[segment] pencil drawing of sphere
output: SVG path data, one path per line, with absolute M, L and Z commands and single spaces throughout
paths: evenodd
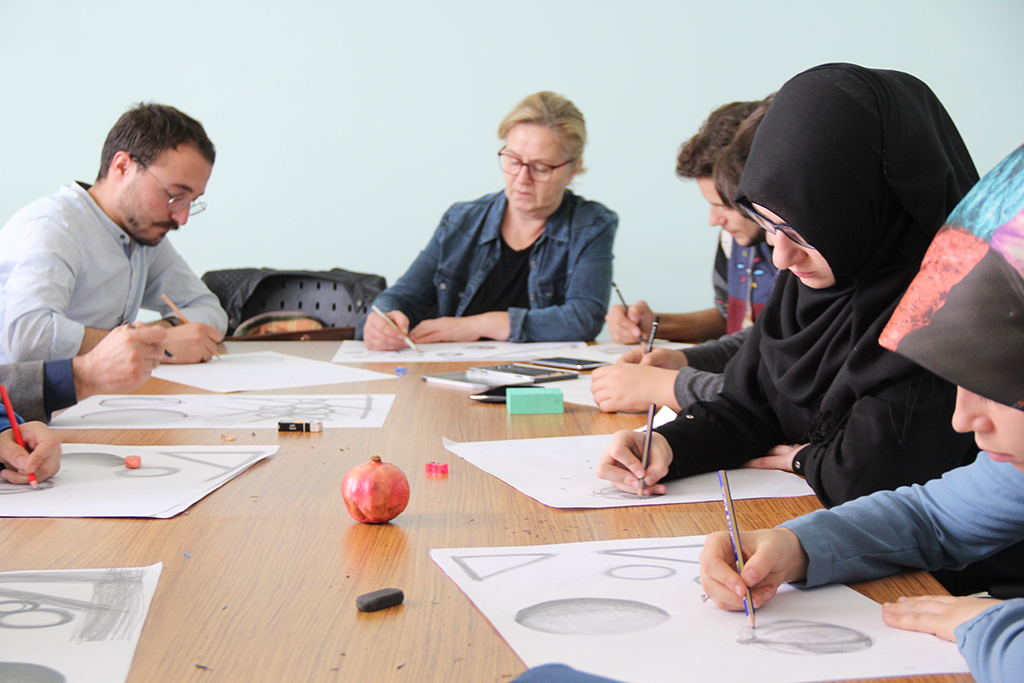
M 612 500 L 637 501 L 638 497 L 635 493 L 623 491 L 612 486 L 608 486 L 595 490 L 590 494 L 594 497 Z M 652 499 L 656 496 L 650 496 Z
M 676 574 L 675 570 L 669 567 L 654 565 L 633 564 L 610 568 L 603 573 L 611 577 L 620 579 L 640 581 L 655 580 L 668 578 Z
M 15 683 L 63 683 L 67 680 L 61 673 L 44 666 L 30 663 L 10 662 L 0 662 L 0 681 Z
M 850 653 L 868 649 L 873 645 L 873 641 L 869 636 L 853 629 L 825 623 L 799 620 L 783 620 L 754 628 L 746 627 L 737 642 L 783 653 L 806 655 L 817 655 Z
M 182 400 L 168 397 L 152 396 L 126 396 L 115 398 L 105 399 L 99 402 L 100 405 L 112 408 L 142 408 L 166 407 L 180 404 Z
M 530 629 L 546 633 L 565 635 L 613 635 L 652 628 L 669 620 L 668 612 L 649 604 L 631 600 L 604 598 L 569 598 L 540 603 L 520 610 L 515 617 L 516 622 Z
M 135 424 L 141 424 L 145 425 L 171 423 L 189 418 L 187 414 L 177 411 L 161 409 L 139 408 L 128 408 L 128 409 L 112 411 L 108 410 L 84 414 L 81 419 L 90 422 L 105 422 L 111 419 L 112 415 L 117 415 L 117 423 L 124 428 L 128 428 Z
M 65 624 L 73 620 L 74 616 L 66 610 L 46 607 L 41 607 L 40 603 L 27 600 L 8 600 L 0 602 L 0 628 L 11 629 L 35 629 L 48 628 Z M 5 678 L 0 675 L 0 681 L 17 680 Z

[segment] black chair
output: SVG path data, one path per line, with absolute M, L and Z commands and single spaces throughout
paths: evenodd
M 284 271 L 248 268 L 211 271 L 202 276 L 202 280 L 218 297 L 229 318 L 228 331 L 229 335 L 242 323 L 258 315 L 277 312 L 299 312 L 318 319 L 331 328 L 355 328 L 366 316 L 373 301 L 387 286 L 385 278 L 378 275 L 354 272 L 336 268 L 329 271 Z

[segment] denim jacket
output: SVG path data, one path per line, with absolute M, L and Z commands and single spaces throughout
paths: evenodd
M 609 298 L 612 275 L 612 250 L 618 219 L 616 214 L 597 202 L 586 200 L 567 190 L 560 206 L 548 219 L 544 231 L 532 246 L 528 279 L 530 308 L 509 308 L 511 329 L 508 341 L 516 342 L 592 340 L 602 328 Z M 431 240 L 406 273 L 392 286 L 379 295 L 374 304 L 384 311 L 400 310 L 410 319 L 410 329 L 423 320 L 446 316 L 460 316 L 499 258 L 501 227 L 507 203 L 504 193 L 498 192 L 473 201 L 454 204 L 445 214 Z

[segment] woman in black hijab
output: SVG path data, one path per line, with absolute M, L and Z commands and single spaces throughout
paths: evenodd
M 664 492 L 659 480 L 745 465 L 790 470 L 804 475 L 824 505 L 831 506 L 873 491 L 928 480 L 975 458 L 972 437 L 955 433 L 950 426 L 956 387 L 878 345 L 878 336 L 914 275 L 929 244 L 945 218 L 979 177 L 952 120 L 927 85 L 908 74 L 830 63 L 792 78 L 779 92 L 759 128 L 738 189 L 737 201 L 769 232 L 780 273 L 775 290 L 746 344 L 726 368 L 725 389 L 717 399 L 692 405 L 673 422 L 658 429 L 652 443 L 651 463 L 645 473 L 637 457 L 643 436 L 621 431 L 601 458 L 597 475 L 633 492 L 642 478 L 649 493 Z

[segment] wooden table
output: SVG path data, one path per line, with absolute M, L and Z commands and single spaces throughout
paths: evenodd
M 608 433 L 641 425 L 645 416 L 604 414 L 593 408 L 568 404 L 564 415 L 508 416 L 503 405 L 473 403 L 464 391 L 421 382 L 420 373 L 462 369 L 466 364 L 423 364 L 394 380 L 290 390 L 266 393 L 395 393 L 396 399 L 383 429 L 333 429 L 321 434 L 282 434 L 267 429 L 230 431 L 236 445 L 280 445 L 280 453 L 248 470 L 178 516 L 167 520 L 99 519 L 0 519 L 0 571 L 141 566 L 162 562 L 164 567 L 128 680 L 134 682 L 388 682 L 504 683 L 526 668 L 474 606 L 428 557 L 432 548 L 520 545 L 705 534 L 725 527 L 720 503 L 567 511 L 545 507 L 443 449 L 441 437 L 464 441 Z M 339 488 L 345 471 L 375 455 L 400 466 L 410 479 L 412 494 L 407 510 L 389 525 L 356 524 L 346 513 Z M 62 430 L 65 442 L 153 445 L 223 445 L 221 430 Z M 736 502 L 747 528 L 770 526 L 819 507 L 814 497 Z M 903 595 L 942 592 L 930 575 L 918 573 L 864 584 L 857 589 L 880 601 Z M 271 349 L 329 361 L 338 345 L 330 342 L 228 343 L 228 353 Z M 355 610 L 356 596 L 385 587 L 401 587 L 406 596 L 403 606 L 366 615 Z M 139 391 L 154 394 L 202 392 L 197 389 L 152 379 Z M 450 463 L 448 478 L 426 477 L 424 465 L 432 461 Z M 933 683 L 967 682 L 969 675 L 889 679 Z M 368 368 L 393 374 L 395 365 L 370 364 Z

